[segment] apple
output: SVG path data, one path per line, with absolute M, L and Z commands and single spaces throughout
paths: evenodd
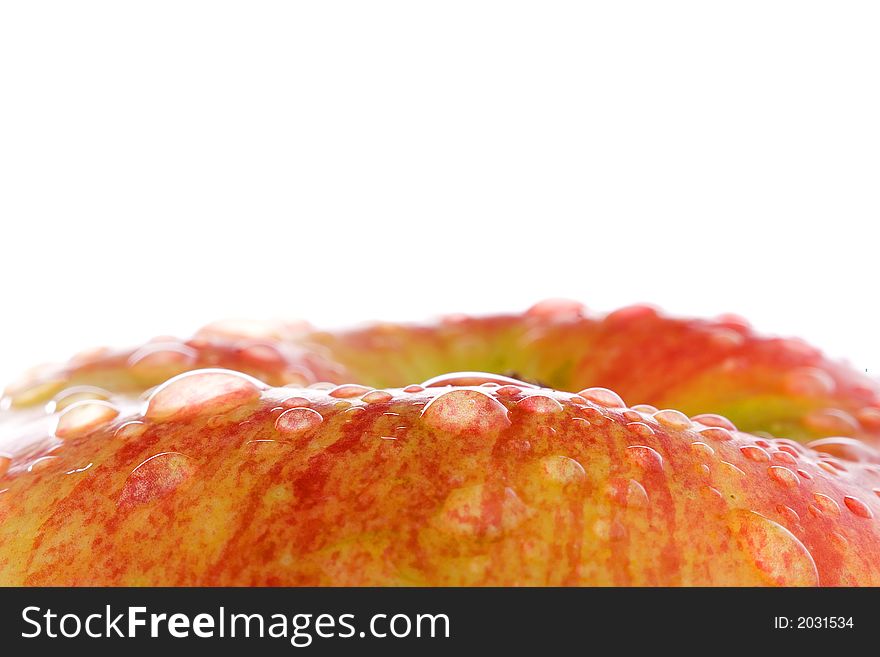
M 738 318 L 703 320 L 669 318 L 648 307 L 634 307 L 596 318 L 572 302 L 545 302 L 520 315 L 474 318 L 457 316 L 422 325 L 379 324 L 351 331 L 321 332 L 299 323 L 224 323 L 212 325 L 185 342 L 164 337 L 132 352 L 92 351 L 60 367 L 41 368 L 7 390 L 0 428 L 0 585 L 880 585 L 880 432 L 878 384 L 799 341 L 758 336 Z

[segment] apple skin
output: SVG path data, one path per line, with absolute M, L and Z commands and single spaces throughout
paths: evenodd
M 880 507 L 880 385 L 797 340 L 761 337 L 738 318 L 675 319 L 642 305 L 595 317 L 573 302 L 543 302 L 523 314 L 475 318 L 455 315 L 426 325 L 376 324 L 352 331 L 322 332 L 300 322 L 222 322 L 208 326 L 186 341 L 162 337 L 136 350 L 92 350 L 63 365 L 39 368 L 5 391 L 0 419 L 0 584 L 57 585 L 465 585 L 880 585 L 877 517 Z
M 349 384 L 333 388 L 271 388 L 238 372 L 200 369 L 174 378 L 152 392 L 142 412 L 113 412 L 88 400 L 59 418 L 60 446 L 25 470 L 7 473 L 0 496 L 0 585 L 880 585 L 880 497 L 872 492 L 880 483 L 877 451 L 862 443 L 831 440 L 827 448 L 853 458 L 836 458 L 788 440 L 765 439 L 736 431 L 725 418 L 705 417 L 698 423 L 677 412 L 626 408 L 610 390 L 590 389 L 576 394 L 525 385 L 500 384 L 487 374 L 487 384 L 379 390 Z
M 11 407 L 25 409 L 51 401 L 54 394 L 76 385 L 98 386 L 114 393 L 138 394 L 179 373 L 200 368 L 221 367 L 247 373 L 273 385 L 307 385 L 323 381 L 399 388 L 446 372 L 467 371 L 507 373 L 570 393 L 594 385 L 613 389 L 629 403 L 679 409 L 689 415 L 716 413 L 731 418 L 742 430 L 806 442 L 823 437 L 848 436 L 880 447 L 880 383 L 851 367 L 828 358 L 801 340 L 761 336 L 739 317 L 726 316 L 713 320 L 671 318 L 648 306 L 630 306 L 603 316 L 590 314 L 577 302 L 552 300 L 537 304 L 525 313 L 485 317 L 449 316 L 429 325 L 377 323 L 353 331 L 319 332 L 303 322 L 220 321 L 204 328 L 188 341 L 160 337 L 137 350 L 95 350 L 78 356 L 65 366 L 40 367 L 6 390 Z

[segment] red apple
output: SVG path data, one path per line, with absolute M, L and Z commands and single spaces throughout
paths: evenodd
M 705 585 L 880 585 L 880 454 L 876 449 L 880 411 L 877 384 L 796 341 L 757 337 L 740 320 L 676 320 L 639 307 L 592 319 L 574 304 L 541 304 L 522 316 L 455 318 L 424 326 L 379 325 L 351 332 L 321 333 L 299 325 L 215 326 L 186 342 L 163 340 L 131 353 L 91 353 L 61 368 L 42 370 L 9 391 L 2 421 L 8 455 L 0 467 L 0 584 L 319 585 Z M 139 401 L 138 393 L 177 373 Z M 820 437 L 814 449 L 794 441 Z M 640 404 L 627 408 L 616 393 Z

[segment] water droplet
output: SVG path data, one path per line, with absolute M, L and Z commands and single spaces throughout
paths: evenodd
M 4 455 L 0 455 L 0 478 L 4 477 L 8 471 L 11 463 L 10 457 Z
M 735 330 L 724 328 L 718 328 L 710 331 L 708 335 L 709 341 L 716 347 L 724 349 L 731 349 L 742 345 L 745 341 L 745 337 Z
M 419 385 L 410 385 L 404 388 L 403 387 L 403 392 L 410 393 L 416 393 L 424 391 L 424 387 Z
M 700 429 L 697 433 L 702 437 L 714 440 L 720 442 L 724 442 L 732 440 L 733 436 L 727 429 L 715 427 L 707 427 L 709 428 Z
M 772 480 L 781 485 L 786 487 L 793 488 L 799 486 L 799 480 L 797 475 L 789 469 L 781 466 L 771 466 L 768 470 L 768 474 Z
M 872 488 L 873 492 L 879 497 L 880 497 L 880 488 Z
M 650 447 L 641 445 L 634 445 L 627 448 L 627 454 L 632 462 L 644 470 L 660 470 L 663 466 L 663 461 L 662 457 L 657 451 Z
M 37 459 L 28 466 L 27 471 L 30 473 L 38 473 L 47 470 L 52 465 L 56 464 L 58 461 L 58 457 L 50 455 L 48 456 L 44 456 Z
M 538 317 L 552 319 L 575 319 L 585 316 L 586 312 L 585 306 L 580 302 L 568 299 L 549 299 L 537 303 L 526 311 L 526 316 Z
M 710 458 L 714 456 L 715 450 L 710 446 L 703 442 L 697 441 L 691 443 L 691 448 L 693 452 L 702 457 Z
M 121 508 L 128 508 L 163 497 L 177 490 L 195 471 L 195 466 L 189 458 L 179 452 L 163 452 L 147 459 L 135 468 L 127 478 L 119 497 L 117 505 Z
M 282 401 L 281 403 L 284 408 L 307 408 L 311 406 L 311 401 L 307 398 L 300 396 L 293 396 Z
M 516 385 L 506 385 L 500 387 L 493 392 L 499 397 L 507 397 L 505 398 L 515 397 L 523 393 L 523 389 Z
M 367 393 L 362 397 L 362 401 L 368 404 L 379 403 L 383 403 L 393 400 L 393 394 L 383 390 L 374 390 Z
M 563 411 L 563 405 L 557 400 L 545 395 L 530 395 L 516 403 L 517 408 L 529 413 L 540 414 L 553 414 Z
M 801 477 L 807 480 L 812 480 L 813 478 L 811 474 L 806 471 L 802 469 L 798 469 L 797 474 Z
M 489 490 L 483 483 L 454 489 L 449 493 L 440 510 L 437 519 L 440 526 L 446 531 L 461 536 L 480 537 L 485 536 L 493 538 L 520 525 L 529 515 L 528 509 L 511 488 L 505 488 L 499 491 Z
M 501 385 L 514 385 L 519 387 L 532 388 L 537 388 L 537 387 L 514 378 L 490 373 L 469 371 L 465 372 L 456 372 L 443 374 L 432 378 L 422 383 L 422 387 L 427 388 L 438 387 L 461 386 L 479 386 L 489 383 L 495 383 Z
M 608 389 L 599 387 L 593 387 L 580 391 L 578 395 L 591 402 L 600 406 L 612 408 L 621 408 L 625 407 L 623 400 L 614 392 Z
M 692 424 L 688 416 L 681 412 L 673 409 L 665 409 L 654 413 L 653 417 L 663 427 L 676 431 L 685 430 L 691 428 Z
M 353 384 L 346 384 L 336 387 L 328 393 L 332 397 L 342 399 L 347 399 L 361 396 L 370 391 L 370 388 Z
M 645 423 L 639 422 L 631 422 L 626 425 L 627 429 L 639 437 L 643 438 L 647 438 L 655 435 L 653 429 Z
M 771 457 L 773 461 L 790 465 L 797 465 L 797 459 L 789 453 L 785 451 L 780 451 L 772 452 Z
M 196 364 L 198 356 L 196 350 L 178 342 L 156 342 L 147 344 L 133 353 L 128 360 L 128 366 L 131 372 L 136 378 L 155 381 L 182 372 L 192 367 Z
M 593 407 L 585 407 L 578 410 L 586 421 L 587 420 L 590 424 L 597 426 L 603 426 L 608 423 L 608 419 L 597 409 Z
M 729 431 L 736 431 L 736 426 L 727 418 L 717 414 L 706 413 L 693 416 L 691 420 L 709 427 L 713 427 L 725 429 Z
M 794 526 L 798 525 L 800 522 L 800 516 L 795 510 L 788 506 L 783 504 L 777 504 L 776 509 L 788 524 Z
M 783 526 L 754 512 L 742 509 L 731 511 L 730 524 L 744 554 L 748 555 L 761 579 L 768 584 L 780 586 L 815 586 L 819 584 L 818 572 L 811 554 L 801 541 Z
M 46 411 L 50 413 L 62 411 L 74 403 L 82 401 L 93 400 L 97 400 L 108 401 L 111 397 L 111 393 L 101 388 L 93 386 L 84 385 L 82 386 L 74 386 L 61 391 L 47 404 Z
M 745 476 L 745 472 L 732 463 L 723 460 L 719 463 L 727 469 L 729 473 L 738 475 L 739 476 Z
M 125 439 L 130 439 L 135 438 L 143 434 L 146 429 L 146 426 L 144 422 L 137 420 L 133 420 L 124 423 L 117 428 L 114 434 L 114 438 Z
M 285 358 L 275 346 L 268 344 L 252 344 L 242 349 L 239 353 L 240 358 L 248 364 L 254 366 L 264 369 L 274 369 L 283 366 L 285 362 Z
M 657 318 L 658 314 L 657 309 L 652 306 L 643 304 L 637 304 L 618 309 L 606 315 L 604 321 L 609 324 L 628 323 L 633 323 L 641 320 Z
M 560 456 L 549 456 L 541 459 L 540 464 L 542 472 L 546 478 L 553 482 L 565 485 L 567 484 L 580 483 L 586 479 L 586 473 L 584 467 L 577 461 L 571 458 L 559 455 Z
M 866 428 L 873 431 L 880 429 L 880 408 L 872 407 L 865 407 L 859 411 L 856 415 L 857 420 Z
M 657 408 L 649 404 L 636 404 L 631 407 L 633 411 L 647 415 L 652 415 L 658 412 Z
M 827 408 L 812 411 L 805 415 L 803 421 L 804 425 L 810 430 L 827 435 L 840 436 L 853 436 L 858 432 L 859 428 L 858 424 L 854 418 L 844 411 L 836 409 Z
M 854 462 L 873 463 L 880 463 L 880 451 L 869 445 L 859 440 L 841 437 L 832 437 L 811 441 L 807 446 L 817 451 L 835 457 Z
M 649 499 L 646 490 L 642 484 L 634 479 L 615 478 L 610 481 L 607 486 L 608 493 L 616 505 L 625 508 L 643 509 L 649 507 Z
M 817 398 L 833 395 L 836 386 L 834 380 L 828 373 L 816 368 L 805 367 L 793 370 L 785 375 L 784 384 L 785 391 L 790 395 Z
M 323 421 L 322 415 L 313 409 L 307 408 L 293 408 L 284 412 L 276 419 L 275 427 L 278 432 L 289 439 L 296 439 L 306 438 L 316 431 Z
M 821 493 L 814 493 L 813 496 L 816 508 L 824 515 L 834 517 L 838 516 L 840 512 L 840 508 L 837 502 L 836 502 L 831 498 Z
M 182 420 L 208 413 L 220 414 L 245 404 L 256 401 L 265 385 L 256 379 L 234 371 L 218 369 L 208 369 L 188 372 L 171 379 L 157 388 L 151 396 L 145 415 L 150 420 Z
M 755 462 L 770 462 L 770 455 L 763 449 L 754 445 L 740 447 L 741 453 L 748 459 Z
M 507 409 L 499 402 L 483 392 L 467 389 L 455 389 L 437 396 L 428 403 L 421 412 L 421 418 L 426 425 L 436 430 L 455 433 L 472 433 L 483 434 L 502 430 L 510 425 Z
M 862 518 L 869 519 L 873 517 L 873 514 L 867 505 L 859 499 L 851 496 L 844 496 L 844 502 L 848 509 L 854 514 Z
M 108 402 L 97 400 L 88 400 L 74 403 L 65 409 L 59 418 L 55 433 L 56 437 L 66 440 L 83 436 L 107 424 L 119 415 L 119 410 Z

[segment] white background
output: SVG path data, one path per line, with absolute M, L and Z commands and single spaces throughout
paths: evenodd
M 373 319 L 422 319 L 444 312 L 519 310 L 544 297 L 576 297 L 598 311 L 644 300 L 684 315 L 737 312 L 768 332 L 800 335 L 874 373 L 880 368 L 877 228 L 880 206 L 880 9 L 876 2 L 473 2 L 43 2 L 4 2 L 0 14 L 0 272 L 2 279 L 0 378 L 7 380 L 26 366 L 104 343 L 123 345 L 166 333 L 188 334 L 207 320 L 225 316 L 300 316 L 325 327 Z

